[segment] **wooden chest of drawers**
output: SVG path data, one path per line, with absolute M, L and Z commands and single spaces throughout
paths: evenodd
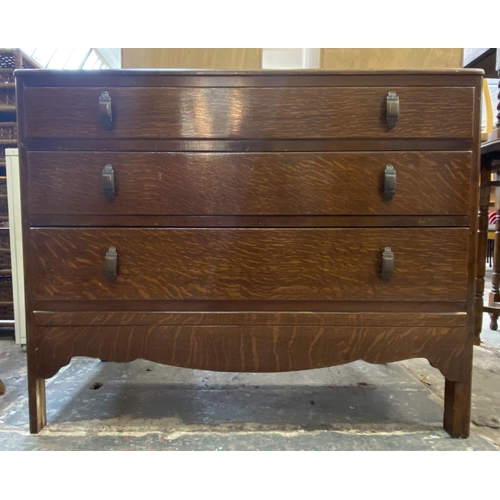
M 481 71 L 411 72 L 248 72 L 150 71 L 62 72 L 17 71 L 27 317 L 31 432 L 38 432 L 45 423 L 45 381 L 77 355 L 122 362 L 143 358 L 171 365 L 210 370 L 268 372 L 311 369 L 362 360 L 377 364 L 424 356 L 446 379 L 444 426 L 453 437 L 466 437 L 469 433 L 472 356 Z

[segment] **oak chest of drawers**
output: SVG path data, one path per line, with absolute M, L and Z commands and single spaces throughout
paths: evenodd
M 27 317 L 31 432 L 38 432 L 45 423 L 45 381 L 77 355 L 124 362 L 142 358 L 171 365 L 210 370 L 268 372 L 311 369 L 362 360 L 377 364 L 424 356 L 445 375 L 444 428 L 455 438 L 469 435 L 472 350 L 481 71 L 403 72 L 236 72 L 156 71 L 55 72 L 17 71 Z

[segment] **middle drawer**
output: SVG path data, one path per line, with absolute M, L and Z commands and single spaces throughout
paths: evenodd
M 33 152 L 28 154 L 29 174 L 29 214 L 58 215 L 286 215 L 469 215 L 471 153 L 467 152 L 296 153 L 184 153 Z M 395 186 L 395 191 L 391 197 L 385 192 Z

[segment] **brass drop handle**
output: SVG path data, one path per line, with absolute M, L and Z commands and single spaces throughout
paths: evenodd
M 113 126 L 113 122 L 111 101 L 111 97 L 107 91 L 103 91 L 99 98 L 99 112 L 101 124 L 104 130 L 111 130 Z
M 385 247 L 382 256 L 382 265 L 381 274 L 383 282 L 389 282 L 394 274 L 394 254 L 390 247 Z
M 386 101 L 386 105 L 387 109 L 386 114 L 386 118 L 387 124 L 389 129 L 393 129 L 398 121 L 400 112 L 399 103 L 399 98 L 395 91 L 390 91 L 387 96 Z
M 384 176 L 384 197 L 386 201 L 391 201 L 396 192 L 396 185 L 397 181 L 395 168 L 392 165 L 388 164 L 385 169 Z
M 117 267 L 117 252 L 115 247 L 110 247 L 106 253 L 104 261 L 104 269 L 107 281 L 112 282 L 116 281 Z
M 109 200 L 113 200 L 115 196 L 115 192 L 114 171 L 112 165 L 107 164 L 102 171 L 102 190 L 105 197 Z

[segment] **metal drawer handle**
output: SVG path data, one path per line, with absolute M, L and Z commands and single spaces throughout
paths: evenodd
M 104 130 L 111 130 L 113 126 L 112 110 L 111 103 L 111 97 L 107 91 L 103 91 L 99 98 L 99 111 L 101 124 Z
M 395 168 L 392 165 L 388 164 L 385 169 L 384 176 L 384 196 L 386 201 L 391 201 L 396 192 L 396 185 L 397 181 Z
M 115 247 L 110 247 L 106 253 L 104 261 L 104 268 L 106 279 L 110 282 L 114 282 L 116 278 L 117 270 L 117 253 Z
M 394 91 L 390 91 L 387 96 L 387 107 L 386 118 L 387 124 L 390 129 L 394 128 L 399 118 L 400 111 L 399 108 L 399 98 Z
M 114 172 L 111 164 L 107 164 L 102 171 L 102 188 L 104 196 L 109 200 L 113 200 L 115 196 Z
M 382 259 L 382 265 L 381 274 L 383 282 L 389 282 L 394 274 L 394 254 L 390 247 L 385 247 L 383 252 Z

